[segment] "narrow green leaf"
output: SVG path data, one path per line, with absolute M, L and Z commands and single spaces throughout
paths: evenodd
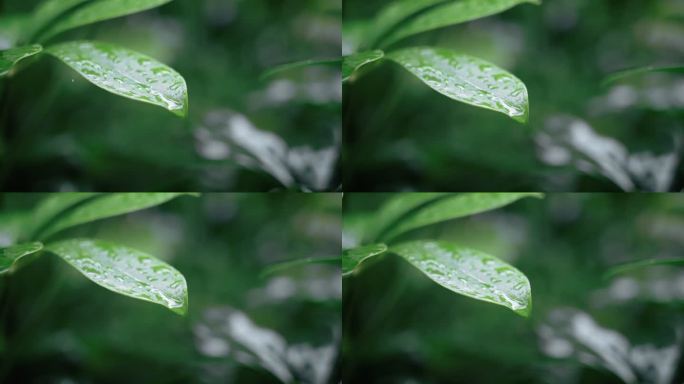
M 492 64 L 481 59 L 457 53 L 447 49 L 437 48 L 417 47 L 400 50 L 387 55 L 387 57 L 401 65 L 434 90 L 452 99 L 472 105 L 502 113 L 521 123 L 526 123 L 528 119 L 528 92 L 523 82 L 508 72 Z
M 39 7 L 31 14 L 31 23 L 27 27 L 23 35 L 27 41 L 33 41 L 33 38 L 41 31 L 46 29 L 50 22 L 54 21 L 57 17 L 61 16 L 68 11 L 89 0 L 46 0 L 41 3 Z
M 187 115 L 187 87 L 184 78 L 171 68 L 145 55 L 120 47 L 100 42 L 74 41 L 50 47 L 46 51 L 64 62 L 93 84 L 112 93 L 135 100 L 159 106 L 168 110 L 181 117 Z
M 522 316 L 529 317 L 532 305 L 531 288 L 527 277 L 517 269 L 497 258 L 475 250 L 459 247 L 451 243 L 432 241 L 416 241 L 393 246 L 390 251 L 402 257 L 438 284 L 454 292 L 476 299 L 504 306 L 511 309 Z
M 370 228 L 370 232 L 364 239 L 376 240 L 382 237 L 382 235 L 391 229 L 399 220 L 415 210 L 430 202 L 443 197 L 451 195 L 448 193 L 399 193 L 384 203 L 377 214 L 374 218 L 374 225 Z
M 347 276 L 353 273 L 360 264 L 369 258 L 380 255 L 387 251 L 388 247 L 384 244 L 369 244 L 371 245 L 366 245 L 352 249 L 343 251 L 342 258 L 342 275 Z
M 0 77 L 4 77 L 9 73 L 13 66 L 23 59 L 40 53 L 43 49 L 43 47 L 39 45 L 30 45 L 15 48 L 11 48 L 7 50 L 0 51 Z
M 367 36 L 367 40 L 372 42 L 371 46 L 376 46 L 383 36 L 384 36 L 400 23 L 417 13 L 436 5 L 448 2 L 450 0 L 398 0 L 391 3 L 382 9 L 374 19 L 371 28 L 372 34 Z
M 33 254 L 39 251 L 43 248 L 43 244 L 39 242 L 33 242 L 31 243 L 18 244 L 5 248 L 0 248 L 0 275 L 13 271 L 20 259 L 28 255 Z
M 29 239 L 39 238 L 40 232 L 49 225 L 50 221 L 54 220 L 62 212 L 86 200 L 98 195 L 97 193 L 81 192 L 67 192 L 63 193 L 54 193 L 43 199 L 31 213 L 31 217 L 23 231 L 27 235 Z
M 493 15 L 507 10 L 521 3 L 528 3 L 539 4 L 540 0 L 457 0 L 433 7 L 401 24 L 390 33 L 388 37 L 382 40 L 384 46 L 389 45 L 409 36 L 428 31 L 478 19 Z
M 155 8 L 170 2 L 171 0 L 93 0 L 62 17 L 42 34 L 40 40 L 44 41 L 56 35 L 71 29 L 102 21 L 132 14 Z
M 622 71 L 617 72 L 611 75 L 604 80 L 604 85 L 607 85 L 623 79 L 644 74 L 658 72 L 680 73 L 684 73 L 684 66 L 650 66 L 638 68 L 630 69 Z
M 402 220 L 394 227 L 389 230 L 383 237 L 383 239 L 390 240 L 404 233 L 418 228 L 448 220 L 459 218 L 480 213 L 499 208 L 526 197 L 535 197 L 540 198 L 544 195 L 537 193 L 465 193 L 438 200 L 416 211 Z
M 310 257 L 308 258 L 304 258 L 292 260 L 287 261 L 273 264 L 267 267 L 260 275 L 262 277 L 266 277 L 270 275 L 274 274 L 290 269 L 304 266 L 314 264 L 334 264 L 339 265 L 340 261 L 341 261 L 340 257 Z
M 266 79 L 283 72 L 289 71 L 302 68 L 311 66 L 328 65 L 336 64 L 340 63 L 341 59 L 339 58 L 332 58 L 330 59 L 312 59 L 288 63 L 277 66 L 273 68 L 262 74 L 261 79 Z
M 82 239 L 71 239 L 47 245 L 46 249 L 62 258 L 88 278 L 99 285 L 117 293 L 138 299 L 162 305 L 181 315 L 187 312 L 188 305 L 187 286 L 184 276 L 170 265 L 154 257 L 139 251 L 119 245 L 96 240 Z
M 64 212 L 54 220 L 50 222 L 48 226 L 41 231 L 39 238 L 47 238 L 61 231 L 74 226 L 102 219 L 137 211 L 162 204 L 186 193 L 112 193 L 108 194 L 100 194 L 95 198 L 87 200 L 71 209 Z
M 355 72 L 365 65 L 378 60 L 382 59 L 384 56 L 384 52 L 380 50 L 376 50 L 372 51 L 363 52 L 343 57 L 342 68 L 342 78 L 343 82 L 347 81 Z
M 660 265 L 684 265 L 684 258 L 678 257 L 673 258 L 662 258 L 642 260 L 627 263 L 612 267 L 608 271 L 605 276 L 607 278 L 611 278 L 617 275 L 633 271 L 634 270 Z

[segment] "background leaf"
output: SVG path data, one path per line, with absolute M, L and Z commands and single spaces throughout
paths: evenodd
M 311 59 L 288 63 L 277 66 L 271 69 L 264 73 L 261 77 L 262 79 L 266 79 L 280 73 L 292 70 L 306 67 L 310 66 L 325 65 L 336 64 L 340 62 L 340 58 L 334 58 L 332 59 Z
M 135 100 L 160 106 L 180 116 L 185 116 L 187 112 L 187 87 L 184 78 L 171 68 L 145 55 L 123 48 L 100 42 L 74 41 L 53 46 L 46 51 L 67 64 L 88 80 L 99 87 L 115 94 Z
M 37 34 L 48 27 L 49 23 L 53 21 L 58 17 L 70 10 L 83 3 L 91 0 L 47 0 L 42 2 L 31 15 L 30 24 L 26 26 L 26 30 L 23 35 L 26 41 L 32 41 Z
M 502 12 L 515 6 L 521 3 L 528 3 L 539 4 L 539 0 L 460 0 L 458 1 L 452 1 L 447 4 L 436 6 L 399 25 L 387 38 L 383 40 L 383 46 L 389 45 L 409 36 L 428 31 L 477 19 L 493 15 Z
M 422 206 L 439 198 L 444 197 L 449 195 L 449 193 L 404 193 L 396 195 L 383 204 L 379 211 L 373 218 L 374 224 L 370 229 L 371 233 L 367 234 L 366 239 L 378 239 L 384 233 L 389 230 L 391 226 L 396 224 L 398 220 L 408 214 L 412 211 Z
M 119 245 L 100 241 L 84 239 L 71 239 L 46 246 L 47 250 L 56 254 L 97 284 L 122 295 L 162 305 L 183 316 L 187 312 L 188 302 L 186 281 L 182 274 L 166 263 L 142 252 Z
M 29 243 L 19 244 L 0 249 L 0 275 L 11 271 L 16 263 L 25 256 L 38 252 L 43 248 L 43 244 L 39 242 Z
M 40 232 L 40 238 L 47 238 L 62 230 L 78 225 L 97 220 L 124 214 L 140 210 L 162 204 L 170 200 L 188 193 L 116 193 L 112 194 L 102 194 L 93 199 L 85 201 L 60 215 Z
M 620 71 L 610 75 L 604 82 L 604 85 L 608 85 L 612 83 L 629 77 L 636 76 L 648 73 L 659 72 L 684 73 L 684 66 L 681 65 L 677 66 L 650 66 L 638 68 L 631 69 Z
M 28 222 L 27 226 L 24 231 L 26 238 L 30 239 L 37 238 L 39 234 L 50 222 L 56 218 L 58 214 L 75 205 L 83 201 L 98 195 L 97 193 L 83 192 L 72 192 L 68 193 L 58 193 L 52 194 L 48 197 L 42 200 L 32 212 L 31 218 Z
M 520 315 L 526 317 L 530 314 L 532 302 L 530 283 L 525 275 L 515 268 L 497 258 L 475 250 L 460 247 L 446 242 L 424 241 L 417 241 L 393 246 L 390 251 L 401 256 L 438 284 L 454 292 L 476 299 L 504 306 L 511 309 Z
M 260 275 L 262 278 L 290 269 L 294 268 L 301 267 L 313 264 L 333 264 L 340 265 L 340 257 L 308 257 L 306 258 L 296 259 L 283 262 L 275 263 L 267 267 Z
M 508 72 L 484 60 L 441 48 L 416 47 L 405 49 L 391 53 L 387 57 L 398 63 L 436 91 L 450 98 L 475 106 L 499 112 L 505 114 L 519 122 L 526 123 L 528 118 L 528 94 L 524 83 Z
M 680 257 L 674 257 L 672 258 L 658 258 L 652 259 L 642 260 L 621 264 L 611 268 L 609 270 L 606 274 L 606 278 L 611 278 L 619 274 L 626 273 L 635 270 L 658 265 L 684 265 L 684 258 Z
M 384 56 L 384 52 L 380 50 L 375 50 L 371 51 L 363 52 L 344 57 L 342 64 L 342 80 L 347 81 L 353 74 L 356 71 L 363 66 L 372 62 L 382 59 Z
M 11 48 L 7 50 L 0 51 L 0 77 L 7 75 L 13 66 L 23 59 L 40 53 L 44 48 L 40 45 L 30 45 L 15 48 Z
M 401 0 L 393 2 L 382 9 L 374 19 L 372 25 L 372 34 L 366 38 L 372 42 L 371 46 L 375 46 L 383 36 L 389 32 L 394 27 L 402 21 L 419 12 L 437 4 L 444 3 L 449 0 Z
M 450 220 L 491 210 L 505 206 L 525 197 L 542 197 L 542 194 L 536 193 L 465 193 L 438 200 L 416 211 L 401 221 L 384 235 L 383 239 L 391 239 L 401 234 L 414 229 L 448 220 Z
M 166 4 L 173 0 L 93 0 L 72 12 L 61 18 L 41 35 L 41 41 L 46 40 L 58 34 L 71 29 L 106 20 L 136 13 Z
M 342 275 L 346 276 L 350 274 L 363 262 L 369 258 L 379 255 L 387 251 L 388 247 L 384 244 L 371 244 L 343 251 L 342 260 Z

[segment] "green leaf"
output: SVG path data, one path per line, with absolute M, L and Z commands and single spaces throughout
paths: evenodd
M 423 206 L 428 203 L 449 195 L 449 193 L 399 193 L 382 205 L 374 220 L 374 224 L 367 235 L 364 239 L 368 239 L 377 240 L 401 219 L 413 211 Z
M 159 106 L 168 110 L 181 117 L 187 115 L 187 87 L 184 78 L 171 68 L 145 55 L 123 48 L 101 42 L 75 41 L 49 47 L 47 52 L 60 59 L 88 80 L 97 86 L 110 92 L 131 99 Z
M 68 11 L 85 2 L 91 0 L 46 0 L 31 14 L 31 21 L 23 35 L 27 41 L 33 41 L 33 38 L 41 31 L 46 29 L 51 22 Z
M 342 78 L 343 82 L 349 80 L 354 73 L 363 66 L 375 61 L 382 59 L 384 56 L 384 52 L 380 50 L 371 51 L 363 52 L 343 57 L 342 68 Z
M 142 252 L 119 245 L 96 240 L 82 239 L 72 239 L 47 245 L 46 249 L 60 257 L 88 278 L 99 285 L 117 293 L 138 299 L 162 305 L 181 315 L 186 314 L 188 306 L 187 285 L 182 274 L 166 263 Z
M 680 73 L 684 73 L 684 66 L 650 66 L 626 70 L 614 73 L 605 79 L 604 86 L 626 78 L 636 76 L 649 73 L 659 72 Z
M 280 73 L 310 66 L 326 65 L 337 64 L 342 60 L 338 58 L 333 58 L 331 59 L 312 59 L 288 63 L 277 66 L 273 68 L 262 74 L 261 79 L 266 79 Z
M 305 258 L 292 260 L 273 264 L 267 267 L 259 276 L 264 277 L 290 269 L 304 266 L 314 264 L 334 264 L 339 265 L 340 261 L 340 257 L 311 257 Z
M 499 208 L 526 197 L 535 197 L 540 198 L 544 195 L 537 193 L 463 193 L 439 200 L 427 205 L 411 214 L 406 217 L 384 235 L 382 239 L 390 240 L 405 232 L 444 221 L 468 216 Z
M 678 257 L 673 258 L 662 258 L 642 260 L 627 263 L 616 266 L 609 269 L 605 276 L 607 278 L 611 278 L 617 275 L 633 271 L 634 270 L 660 265 L 684 265 L 684 258 Z
M 369 244 L 371 245 L 366 245 L 352 249 L 343 251 L 342 260 L 342 275 L 345 276 L 352 274 L 359 265 L 366 260 L 372 257 L 380 255 L 387 251 L 388 247 L 384 244 Z
M 529 316 L 532 305 L 531 288 L 527 277 L 517 269 L 499 259 L 476 250 L 462 248 L 450 243 L 433 241 L 415 241 L 391 247 L 390 252 L 398 254 L 438 284 L 454 292 L 476 299 L 504 306 L 525 317 Z
M 400 0 L 393 2 L 382 9 L 374 19 L 371 25 L 372 34 L 367 36 L 367 40 L 371 41 L 373 46 L 380 42 L 381 38 L 391 31 L 393 27 L 417 13 L 436 5 L 447 2 L 449 0 Z
M 23 231 L 29 239 L 39 238 L 39 233 L 48 226 L 50 222 L 56 218 L 62 212 L 86 200 L 98 195 L 97 193 L 81 192 L 66 192 L 64 193 L 57 193 L 51 194 L 40 202 L 36 208 L 31 213 L 31 217 Z
M 43 244 L 39 242 L 33 242 L 31 243 L 19 244 L 4 248 L 0 248 L 0 275 L 13 271 L 20 259 L 28 255 L 33 254 L 39 251 L 43 248 Z
M 0 77 L 4 77 L 9 73 L 13 66 L 23 59 L 40 53 L 44 48 L 40 45 L 31 45 L 14 48 L 11 48 L 7 50 L 0 51 Z
M 387 57 L 401 65 L 434 90 L 452 99 L 472 105 L 502 113 L 521 123 L 526 123 L 528 119 L 528 94 L 524 83 L 508 72 L 492 64 L 481 59 L 457 53 L 448 49 L 421 47 L 405 49 L 391 53 Z
M 401 24 L 390 33 L 388 37 L 382 40 L 384 46 L 389 45 L 409 36 L 432 30 L 478 19 L 496 14 L 507 10 L 521 3 L 528 3 L 539 4 L 540 0 L 458 0 L 433 7 Z
M 69 210 L 65 211 L 40 232 L 39 238 L 47 238 L 61 231 L 74 226 L 98 220 L 128 213 L 159 205 L 187 193 L 112 193 L 110 194 L 100 194 L 95 198 L 85 201 Z
M 93 0 L 62 17 L 54 24 L 43 33 L 41 34 L 40 41 L 46 40 L 58 34 L 71 29 L 102 21 L 132 14 L 155 8 L 170 2 L 171 0 Z

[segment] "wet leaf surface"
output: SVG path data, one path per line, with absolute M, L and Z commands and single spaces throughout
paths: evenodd
M 438 200 L 416 211 L 401 221 L 383 236 L 383 239 L 391 239 L 405 232 L 425 226 L 445 221 L 476 214 L 499 208 L 526 197 L 542 197 L 541 193 L 465 193 L 454 195 L 450 197 Z
M 438 284 L 454 292 L 476 299 L 504 306 L 511 309 L 520 315 L 526 317 L 530 314 L 532 302 L 530 285 L 526 276 L 514 267 L 497 258 L 475 250 L 460 247 L 446 242 L 428 241 L 415 241 L 394 246 L 389 250 L 404 258 Z
M 43 50 L 43 47 L 39 45 L 31 45 L 14 48 L 8 49 L 9 50 L 0 51 L 0 77 L 6 76 L 12 68 L 12 67 L 25 58 L 35 55 L 39 53 Z
M 369 244 L 371 245 L 366 245 L 352 249 L 343 251 L 342 260 L 342 272 L 343 276 L 346 276 L 354 272 L 354 271 L 361 263 L 370 258 L 381 254 L 387 251 L 388 247 L 384 244 Z
M 363 66 L 378 60 L 382 59 L 384 56 L 384 52 L 380 50 L 372 50 L 374 51 L 363 52 L 351 55 L 344 57 L 342 64 L 342 80 L 345 81 L 349 80 L 353 74 Z
M 46 238 L 58 232 L 71 227 L 93 221 L 101 219 L 129 213 L 162 204 L 186 193 L 114 193 L 112 194 L 102 194 L 93 199 L 88 200 L 77 206 L 65 212 L 49 224 L 40 234 L 40 238 Z
M 391 53 L 387 57 L 401 65 L 429 86 L 438 92 L 448 97 L 468 104 L 502 113 L 521 123 L 526 123 L 528 119 L 528 92 L 523 82 L 508 72 L 488 62 L 481 59 L 457 53 L 448 49 L 423 47 L 405 49 Z
M 136 13 L 163 5 L 173 0 L 95 0 L 90 2 L 61 18 L 41 36 L 43 41 L 58 34 L 71 29 L 106 20 Z M 77 0 L 76 3 L 81 3 Z
M 47 51 L 67 64 L 88 80 L 99 87 L 118 95 L 135 100 L 148 103 L 162 107 L 182 117 L 187 114 L 187 87 L 184 78 L 171 68 L 145 55 L 120 47 L 101 42 L 75 41 L 57 45 L 50 47 Z
M 122 246 L 102 241 L 83 239 L 72 239 L 47 245 L 46 249 L 56 254 L 97 284 L 122 295 L 162 305 L 183 316 L 187 311 L 188 302 L 187 295 L 187 285 L 184 276 L 171 266 L 156 258 L 139 251 Z
M 43 244 L 39 242 L 33 242 L 31 243 L 19 244 L 0 249 L 0 275 L 12 271 L 14 265 L 23 257 L 38 252 L 43 248 Z
M 461 0 L 457 1 L 452 1 L 442 5 L 435 6 L 399 25 L 387 38 L 383 40 L 383 45 L 389 45 L 409 36 L 428 31 L 477 19 L 493 15 L 502 12 L 522 3 L 527 3 L 540 4 L 538 0 Z

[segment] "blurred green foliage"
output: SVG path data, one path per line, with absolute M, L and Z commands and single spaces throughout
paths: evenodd
M 341 196 L 336 194 L 205 194 L 198 198 L 180 199 L 155 208 L 70 229 L 60 237 L 84 236 L 126 244 L 173 264 L 187 279 L 190 306 L 187 317 L 178 316 L 159 306 L 153 306 L 98 288 L 56 257 L 47 254 L 11 275 L 0 278 L 0 382 L 33 383 L 73 382 L 78 383 L 217 383 L 339 382 L 339 341 L 341 322 L 341 287 L 339 266 L 330 264 L 302 266 L 265 278 L 259 276 L 272 263 L 304 257 L 339 256 Z M 11 241 L 16 222 L 45 195 L 3 194 L 0 198 L 0 241 L 2 245 Z M 282 338 L 292 347 L 285 350 L 269 349 L 270 357 L 292 380 L 277 380 L 274 366 L 265 365 L 257 356 L 266 347 L 278 346 Z M 222 331 L 235 328 L 247 339 L 231 338 Z M 321 372 L 315 381 L 308 363 Z M 326 350 L 328 355 L 315 354 L 310 351 Z
M 684 8 L 679 0 L 638 1 L 548 0 L 538 6 L 522 5 L 492 17 L 415 36 L 399 43 L 394 48 L 425 45 L 447 48 L 486 59 L 513 73 L 525 83 L 529 91 L 530 119 L 528 126 L 522 126 L 501 116 L 452 102 L 405 74 L 402 69 L 387 63 L 366 71 L 357 80 L 344 86 L 343 115 L 344 136 L 343 153 L 343 178 L 346 191 L 552 191 L 681 190 L 684 186 L 684 169 L 681 165 L 683 127 L 682 122 L 684 78 L 681 73 L 654 73 L 623 80 L 604 87 L 602 83 L 611 73 L 633 67 L 680 65 L 684 62 Z M 375 2 L 344 0 L 344 51 L 351 52 L 356 31 L 390 1 Z
M 684 196 L 673 194 L 547 194 L 544 200 L 528 199 L 498 210 L 433 226 L 402 236 L 404 240 L 432 238 L 473 247 L 497 256 L 514 265 L 528 277 L 531 284 L 534 306 L 528 320 L 492 305 L 455 295 L 430 281 L 403 259 L 391 255 L 378 256 L 361 264 L 361 271 L 343 280 L 343 382 L 348 383 L 543 383 L 551 384 L 634 383 L 678 383 L 684 380 L 683 337 L 684 270 L 680 266 L 664 265 L 635 270 L 608 280 L 604 274 L 612 267 L 629 261 L 680 256 L 684 250 Z M 345 193 L 344 222 L 376 212 L 392 194 Z
M 201 190 L 262 191 L 276 189 L 336 189 L 339 184 L 337 155 L 340 133 L 340 69 L 334 66 L 303 69 L 262 81 L 259 75 L 279 64 L 300 59 L 340 57 L 341 4 L 339 0 L 280 1 L 276 0 L 202 0 L 198 1 L 174 1 L 159 8 L 68 32 L 57 40 L 80 39 L 101 40 L 128 47 L 165 63 L 177 70 L 186 79 L 189 93 L 189 117 L 183 120 L 148 106 L 117 98 L 93 87 L 70 69 L 57 65 L 54 59 L 41 60 L 0 83 L 3 95 L 0 124 L 2 134 L 0 180 L 3 190 L 123 190 L 130 191 Z M 319 176 L 317 182 L 298 179 L 285 185 L 263 169 L 265 161 L 279 162 L 281 167 L 299 169 L 292 174 L 304 173 L 300 168 L 321 163 L 314 154 L 284 151 L 275 159 L 246 160 L 239 154 L 243 147 L 268 148 L 272 132 L 293 148 L 304 148 L 314 152 L 326 149 L 325 177 Z M 0 15 L 4 17 L 33 11 L 39 0 L 6 0 L 0 3 Z M 226 113 L 240 117 L 252 124 L 256 131 L 237 131 L 238 141 L 226 136 L 229 123 Z M 223 113 L 223 121 L 215 122 L 217 112 Z

